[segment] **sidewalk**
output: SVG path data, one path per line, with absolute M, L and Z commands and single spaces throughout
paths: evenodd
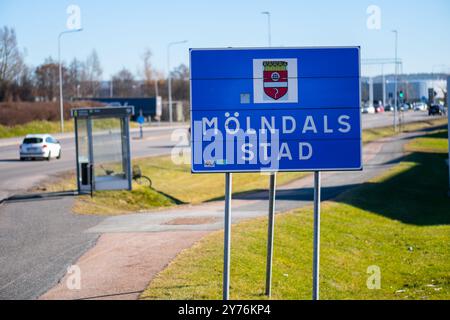
M 223 228 L 223 201 L 216 201 L 194 206 L 184 206 L 162 211 L 118 216 L 107 218 L 85 231 L 89 233 L 97 233 L 101 234 L 97 245 L 82 256 L 76 264 L 81 269 L 81 290 L 69 290 L 66 284 L 69 278 L 66 274 L 59 284 L 42 296 L 41 299 L 137 299 L 142 291 L 146 289 L 149 282 L 161 271 L 183 250 L 190 247 L 206 234 Z M 322 200 L 332 199 L 342 192 L 376 177 L 399 162 L 403 156 L 403 145 L 415 134 L 410 133 L 368 144 L 364 148 L 364 170 L 357 172 L 328 172 L 322 174 Z M 313 179 L 311 175 L 277 188 L 276 209 L 277 213 L 311 205 L 313 197 Z M 235 195 L 232 202 L 232 222 L 266 215 L 268 207 L 268 191 Z

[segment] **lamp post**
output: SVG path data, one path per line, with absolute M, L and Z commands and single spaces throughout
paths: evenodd
M 79 29 L 69 30 L 61 32 L 58 37 L 58 50 L 59 70 L 59 81 L 60 101 L 60 121 L 61 131 L 63 134 L 64 130 L 64 120 L 63 99 L 63 91 L 62 76 L 62 72 L 61 51 L 61 39 L 62 35 L 69 33 L 79 32 L 83 30 L 82 28 Z
M 448 149 L 448 165 L 449 183 L 448 195 L 450 198 L 450 98 L 449 94 L 450 86 L 450 76 L 448 76 L 447 79 L 447 107 L 448 125 L 448 140 L 449 144 Z
M 398 31 L 396 30 L 392 30 L 392 31 L 395 35 L 395 89 L 394 96 L 395 94 L 394 103 L 394 132 L 398 131 L 397 130 L 397 105 L 398 77 Z
M 178 44 L 183 44 L 187 42 L 187 40 L 183 40 L 183 41 L 170 42 L 167 46 L 167 58 L 168 78 L 168 89 L 169 117 L 169 122 L 171 123 L 173 122 L 172 103 L 171 81 L 170 62 L 170 50 L 171 46 Z
M 386 105 L 386 81 L 384 71 L 384 64 L 381 65 L 382 81 L 382 95 L 383 107 L 387 106 Z
M 261 14 L 267 15 L 268 21 L 268 44 L 270 48 L 271 46 L 271 21 L 270 17 L 271 15 L 269 11 L 263 11 L 265 12 L 261 12 Z

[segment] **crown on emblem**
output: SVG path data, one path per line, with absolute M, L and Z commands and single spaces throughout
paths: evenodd
M 287 69 L 287 67 L 288 63 L 285 61 L 263 61 L 264 71 L 283 71 Z

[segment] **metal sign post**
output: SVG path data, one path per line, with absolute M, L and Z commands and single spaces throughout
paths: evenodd
M 269 203 L 268 229 L 267 252 L 266 278 L 266 285 L 265 292 L 266 296 L 270 297 L 271 295 L 272 267 L 273 257 L 273 250 L 274 228 L 275 201 L 276 193 L 276 173 L 272 172 L 270 175 Z
M 225 197 L 223 298 L 228 300 L 230 277 L 231 173 L 311 171 L 316 173 L 314 260 L 314 298 L 318 300 L 320 187 L 320 171 L 347 171 L 362 170 L 362 133 L 360 104 L 361 98 L 360 47 L 312 47 L 308 48 L 234 48 L 190 49 L 191 127 L 191 173 L 225 173 L 226 184 Z M 271 296 L 276 175 L 272 173 L 270 180 L 270 194 L 268 224 L 267 257 L 265 294 Z
M 224 256 L 223 279 L 223 300 L 229 300 L 230 273 L 230 264 L 231 230 L 231 206 L 232 184 L 232 173 L 225 173 L 225 207 L 224 230 Z
M 320 257 L 320 208 L 321 190 L 320 171 L 315 171 L 314 174 L 314 224 L 313 247 L 313 287 L 312 300 L 319 300 L 319 291 Z
M 140 109 L 140 113 L 137 119 L 137 121 L 139 124 L 140 139 L 143 139 L 143 125 L 145 121 L 145 119 L 143 115 L 143 111 L 144 110 Z

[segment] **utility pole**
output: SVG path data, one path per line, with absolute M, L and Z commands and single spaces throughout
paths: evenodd
M 384 71 L 384 64 L 381 65 L 382 77 L 382 95 L 383 107 L 387 106 L 386 105 L 386 81 Z
M 373 107 L 374 106 L 373 103 L 374 99 L 373 90 L 373 79 L 371 76 L 369 79 L 369 107 Z
M 182 44 L 187 42 L 187 40 L 182 40 L 184 41 L 178 41 L 169 43 L 167 46 L 167 58 L 168 78 L 168 93 L 169 113 L 169 122 L 172 123 L 173 121 L 172 102 L 171 82 L 170 60 L 170 50 L 171 46 L 178 44 Z
M 58 51 L 59 71 L 59 78 L 60 108 L 60 125 L 61 131 L 63 134 L 64 130 L 64 120 L 63 99 L 63 86 L 62 71 L 61 50 L 61 39 L 62 35 L 69 33 L 79 32 L 83 30 L 82 28 L 79 29 L 69 30 L 61 32 L 58 36 Z
M 398 39 L 398 31 L 396 30 L 391 31 L 395 34 L 395 89 L 394 96 L 395 94 L 394 103 L 394 132 L 397 132 L 397 113 L 398 87 Z
M 260 14 L 262 14 L 267 15 L 268 21 L 268 46 L 271 47 L 271 15 L 269 11 L 265 11 Z
M 449 113 L 450 107 L 450 99 L 449 95 L 450 85 L 450 76 L 448 77 L 447 78 L 447 107 L 448 125 L 448 140 L 449 144 L 448 149 L 448 156 L 449 156 L 448 161 L 448 165 L 449 183 L 448 195 L 450 198 L 450 111 Z

